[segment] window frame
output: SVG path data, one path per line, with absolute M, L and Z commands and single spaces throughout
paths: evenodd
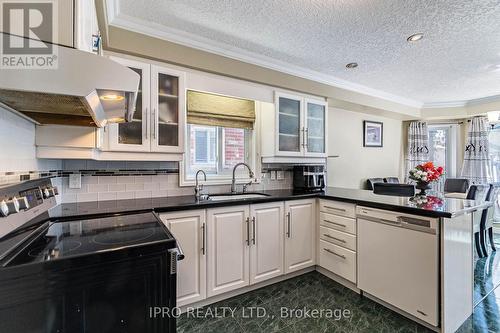
M 430 139 L 430 129 L 447 129 L 447 136 L 446 140 L 447 144 L 446 151 L 446 159 L 445 178 L 455 178 L 458 174 L 458 169 L 457 167 L 459 158 L 457 149 L 459 137 L 458 124 L 453 123 L 447 124 L 440 123 L 436 124 L 429 123 L 427 127 L 428 127 L 429 140 L 429 145 L 431 144 Z
M 248 173 L 243 167 L 239 168 L 236 177 L 236 184 L 243 184 L 251 181 L 254 183 L 260 183 L 261 166 L 260 159 L 260 146 L 258 145 L 260 132 L 258 131 L 260 122 L 259 112 L 256 107 L 256 120 L 254 125 L 254 129 L 249 131 L 248 136 L 248 147 L 246 147 L 246 153 L 248 156 L 248 163 L 255 176 L 256 177 L 252 179 L 248 177 Z M 185 130 L 186 135 L 185 146 L 185 151 L 183 160 L 179 162 L 179 183 L 180 187 L 195 186 L 195 176 L 188 173 L 187 170 L 188 165 L 187 161 L 190 157 L 189 145 L 190 139 L 186 137 L 191 135 L 188 129 L 189 124 L 185 123 Z M 229 172 L 221 174 L 211 174 L 207 173 L 207 180 L 201 182 L 205 185 L 228 185 L 232 183 L 232 168 Z M 224 141 L 223 132 L 220 127 L 219 132 L 218 130 L 216 136 L 220 136 L 219 145 L 223 145 Z M 219 165 L 223 165 L 224 156 L 220 157 L 216 156 L 216 159 Z M 223 148 L 221 146 L 218 150 Z M 196 126 L 196 124 L 190 124 Z

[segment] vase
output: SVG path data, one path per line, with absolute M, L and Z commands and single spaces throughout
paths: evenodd
M 426 194 L 426 190 L 431 189 L 431 185 L 430 187 L 429 182 L 422 181 L 418 181 L 416 184 L 416 188 L 420 190 L 419 195 L 424 195 Z

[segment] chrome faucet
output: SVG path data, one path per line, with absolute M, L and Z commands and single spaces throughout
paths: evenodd
M 202 170 L 201 169 L 196 172 L 195 181 L 195 197 L 198 199 L 202 198 L 204 196 L 202 193 L 203 188 L 203 184 L 199 184 L 198 177 L 199 174 L 202 173 L 204 177 L 204 181 L 206 181 L 206 173 Z
M 238 166 L 242 165 L 244 166 L 248 169 L 250 178 L 254 178 L 254 174 L 249 165 L 243 162 L 240 162 L 233 167 L 232 178 L 231 193 L 236 193 L 236 184 L 235 173 Z M 252 182 L 248 182 L 250 183 L 244 185 L 243 190 L 243 192 L 246 192 L 246 187 L 251 184 L 252 184 Z

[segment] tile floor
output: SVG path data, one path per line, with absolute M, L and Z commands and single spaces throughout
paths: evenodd
M 474 275 L 474 304 L 477 304 L 483 300 L 483 298 L 500 285 L 500 253 L 491 251 L 491 249 L 488 244 L 487 249 L 489 252 L 489 256 L 480 259 L 475 252 Z M 500 250 L 500 234 L 494 233 L 494 240 L 496 248 Z
M 317 272 L 312 272 L 285 281 L 261 288 L 257 290 L 219 302 L 203 308 L 201 313 L 208 316 L 200 319 L 186 313 L 178 319 L 177 329 L 178 333 L 198 333 L 276 332 L 295 332 L 299 333 L 332 332 L 379 332 L 410 332 L 414 333 L 431 331 L 396 313 L 366 298 L 359 295 L 324 276 Z M 281 317 L 281 306 L 290 309 L 323 309 L 324 318 L 305 318 L 301 313 L 296 313 L 290 319 L 284 311 Z M 257 317 L 258 312 L 254 312 L 253 318 L 249 318 L 251 307 L 259 307 L 262 317 Z M 223 307 L 236 309 L 232 317 L 228 310 L 225 316 L 220 314 Z M 216 308 L 221 318 L 212 318 Z M 326 313 L 329 308 L 333 313 Z
M 185 313 L 178 319 L 177 329 L 178 333 L 248 333 L 267 332 L 327 333 L 331 332 L 352 333 L 356 332 L 377 333 L 409 332 L 413 333 L 432 332 L 426 328 L 342 286 L 317 272 L 311 272 L 292 279 L 261 288 L 251 292 L 213 304 L 201 309 L 200 314 L 206 318 L 196 318 L 192 315 Z M 474 314 L 459 328 L 458 333 L 489 333 L 500 332 L 500 288 L 497 288 L 482 301 L 475 309 Z M 330 309 L 336 311 L 348 310 L 344 317 L 325 313 L 325 318 L 304 318 L 298 313 L 291 318 L 280 317 L 281 307 L 298 309 L 302 308 L 311 309 Z M 252 307 L 261 309 L 259 315 L 264 317 L 257 317 L 258 312 L 254 312 L 253 318 L 249 318 Z M 230 313 L 229 309 L 234 310 L 234 317 Z M 221 313 L 226 306 L 226 313 Z

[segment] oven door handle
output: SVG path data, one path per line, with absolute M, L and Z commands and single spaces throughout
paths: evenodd
M 176 252 L 176 257 L 177 261 L 180 261 L 184 259 L 185 257 L 184 253 L 180 244 L 178 240 L 176 240 L 176 243 L 177 247 L 171 250 Z

